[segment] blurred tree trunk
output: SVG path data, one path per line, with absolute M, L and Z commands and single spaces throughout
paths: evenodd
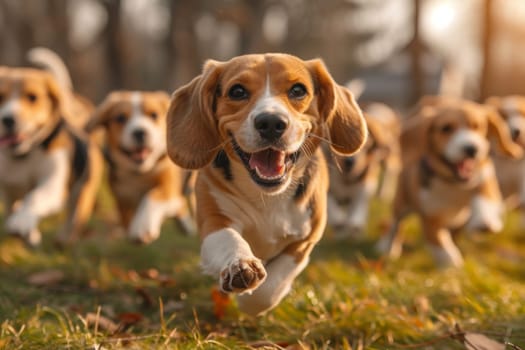
M 59 54 L 67 64 L 70 60 L 71 53 L 68 34 L 70 30 L 69 25 L 67 9 L 68 0 L 51 0 L 47 9 L 47 18 L 50 28 L 53 28 L 52 32 L 53 38 L 49 38 L 53 41 L 49 44 L 53 46 L 53 50 Z
M 172 0 L 170 3 L 170 32 L 168 36 L 167 55 L 168 69 L 167 80 L 166 84 L 170 90 L 188 82 L 196 75 L 200 72 L 202 62 L 197 45 L 197 40 L 194 29 L 194 22 L 198 8 L 195 1 L 188 2 L 183 0 Z
M 124 80 L 126 59 L 123 48 L 123 35 L 121 25 L 121 0 L 108 0 L 102 2 L 106 9 L 108 16 L 108 20 L 105 32 L 106 42 L 106 57 L 108 65 L 108 71 L 110 72 L 109 85 L 110 90 L 116 89 L 120 89 L 124 87 Z

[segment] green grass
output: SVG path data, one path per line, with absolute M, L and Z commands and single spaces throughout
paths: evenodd
M 314 252 L 310 264 L 297 280 L 291 293 L 277 308 L 265 316 L 254 318 L 239 314 L 233 300 L 222 319 L 216 318 L 211 293 L 215 281 L 199 273 L 198 238 L 180 235 L 172 222 L 165 223 L 161 239 L 148 246 L 135 246 L 114 233 L 107 221 L 110 206 L 103 207 L 91 224 L 95 233 L 65 251 L 57 250 L 52 243 L 56 220 L 46 220 L 42 226 L 45 233 L 43 246 L 31 251 L 17 240 L 0 237 L 0 349 L 253 349 L 401 349 L 405 348 L 438 349 L 465 349 L 461 343 L 450 336 L 458 325 L 464 331 L 481 333 L 500 342 L 506 341 L 525 349 L 525 235 L 516 214 L 510 217 L 503 234 L 471 237 L 463 235 L 458 244 L 467 257 L 465 267 L 460 269 L 437 270 L 422 243 L 416 220 L 412 217 L 404 227 L 408 234 L 407 248 L 399 261 L 385 263 L 373 253 L 372 246 L 388 217 L 385 205 L 374 203 L 370 225 L 370 239 L 364 242 L 334 241 L 329 230 Z M 32 274 L 51 270 L 61 270 L 63 277 L 51 285 L 37 286 L 27 280 Z M 137 322 L 121 323 L 119 331 L 109 331 L 103 326 L 99 315 L 118 323 L 127 317 L 140 318 Z

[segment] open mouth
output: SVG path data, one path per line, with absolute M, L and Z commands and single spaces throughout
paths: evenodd
M 18 145 L 22 142 L 24 138 L 21 134 L 8 134 L 1 137 L 0 138 L 0 147 L 14 147 Z
M 152 152 L 152 150 L 146 147 L 142 147 L 136 148 L 132 150 L 125 149 L 121 147 L 121 151 L 133 161 L 136 163 L 141 163 L 145 161 Z
M 246 168 L 254 181 L 261 186 L 269 187 L 276 186 L 283 183 L 286 179 L 288 172 L 296 162 L 299 156 L 299 151 L 293 153 L 289 153 L 269 147 L 263 150 L 252 153 L 244 152 L 232 137 L 232 143 L 235 151 L 240 158 Z
M 476 160 L 471 158 L 466 158 L 454 164 L 453 163 L 455 173 L 457 177 L 461 180 L 466 181 L 470 179 L 474 176 L 477 167 Z

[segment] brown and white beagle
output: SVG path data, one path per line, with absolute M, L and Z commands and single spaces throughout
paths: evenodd
M 400 120 L 396 113 L 389 107 L 381 103 L 371 103 L 363 107 L 364 114 L 368 129 L 368 140 L 360 150 L 351 156 L 333 155 L 327 154 L 330 173 L 330 187 L 328 199 L 328 223 L 333 227 L 336 237 L 340 238 L 347 237 L 362 238 L 365 230 L 371 198 L 381 190 L 385 200 L 389 201 L 393 198 L 397 177 L 401 166 L 399 141 L 400 127 Z
M 326 224 L 326 199 L 328 187 L 328 175 L 325 161 L 319 145 L 324 141 L 328 142 L 334 152 L 348 155 L 357 151 L 366 139 L 366 126 L 360 110 L 349 91 L 334 82 L 321 60 L 304 61 L 296 57 L 284 54 L 256 54 L 236 57 L 227 62 L 207 61 L 200 76 L 174 92 L 168 114 L 168 153 L 174 162 L 185 168 L 199 169 L 196 187 L 198 229 L 202 238 L 201 261 L 204 272 L 217 278 L 221 291 L 238 293 L 237 301 L 241 310 L 252 315 L 261 314 L 276 306 L 289 291 L 293 281 L 308 263 L 310 252 L 321 237 Z
M 520 208 L 521 210 L 525 209 L 525 157 L 515 159 L 506 155 L 497 148 L 493 150 L 493 157 L 499 184 L 508 209 Z M 513 96 L 497 97 L 492 97 L 486 100 L 486 104 L 496 108 L 506 123 L 513 140 L 522 150 L 525 150 L 525 96 L 514 95 Z
M 494 136 L 501 150 L 510 156 L 518 158 L 522 153 L 518 146 L 513 143 L 504 122 L 493 109 L 476 103 L 448 97 L 427 97 L 420 102 L 414 116 L 407 118 L 402 130 L 401 143 L 404 166 L 400 175 L 393 208 L 394 222 L 389 233 L 378 244 L 379 249 L 388 253 L 390 257 L 395 258 L 401 254 L 402 236 L 399 231 L 399 222 L 410 213 L 415 213 L 420 217 L 423 231 L 432 253 L 439 264 L 447 266 L 461 266 L 463 261 L 462 256 L 454 241 L 452 234 L 461 228 L 498 232 L 502 229 L 502 200 L 495 174 L 493 163 L 489 155 L 489 137 Z
M 109 184 L 115 199 L 122 222 L 128 231 L 129 238 L 139 243 L 148 243 L 158 238 L 164 219 L 173 217 L 177 218 L 183 229 L 190 233 L 195 231 L 186 196 L 191 187 L 189 183 L 191 173 L 176 166 L 169 159 L 166 152 L 166 116 L 170 100 L 169 96 L 166 92 L 124 91 L 114 91 L 109 94 L 97 109 L 87 128 L 89 132 L 99 127 L 104 127 L 106 136 L 105 154 L 109 167 Z
M 97 147 L 79 130 L 72 126 L 88 119 L 92 107 L 85 98 L 75 95 L 68 85 L 61 80 L 57 80 L 51 72 L 62 71 L 68 73 L 59 57 L 47 49 L 41 48 L 31 51 L 32 61 L 50 71 L 27 68 L 0 67 L 0 191 L 3 195 L 6 217 L 5 226 L 8 233 L 18 235 L 31 245 L 37 245 L 42 238 L 38 227 L 39 219 L 58 212 L 65 207 L 68 209 L 66 220 L 58 236 L 59 241 L 63 242 L 77 235 L 91 215 L 103 168 L 103 158 Z

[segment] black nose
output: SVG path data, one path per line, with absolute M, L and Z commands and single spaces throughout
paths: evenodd
M 513 141 L 517 140 L 520 135 L 520 130 L 518 129 L 511 129 L 511 136 Z
M 281 116 L 274 114 L 266 113 L 262 113 L 255 117 L 254 124 L 255 124 L 255 128 L 259 133 L 261 137 L 269 141 L 274 141 L 280 138 L 286 130 L 288 126 L 287 120 Z
M 5 130 L 11 131 L 14 129 L 15 125 L 15 120 L 13 116 L 12 115 L 8 115 L 4 117 L 3 117 L 1 121 L 2 121 L 2 125 L 7 129 Z
M 146 134 L 144 130 L 142 129 L 137 129 L 132 132 L 132 136 L 135 141 L 140 144 L 142 144 L 145 142 Z
M 463 148 L 464 153 L 467 157 L 474 158 L 476 155 L 478 151 L 477 147 L 473 145 L 465 145 Z
M 346 159 L 345 157 L 344 164 L 345 170 L 349 171 L 350 170 L 352 169 L 355 163 L 355 158 L 353 157 L 347 157 Z

